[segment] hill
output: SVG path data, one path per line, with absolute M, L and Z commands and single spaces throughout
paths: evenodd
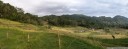
M 99 17 L 94 17 L 83 15 L 76 14 L 72 15 L 60 15 L 62 16 L 51 15 L 42 17 L 43 20 L 49 22 L 50 25 L 61 26 L 80 26 L 88 28 L 98 29 L 111 28 L 123 28 L 127 29 L 128 25 L 127 26 L 128 22 L 128 18 L 124 17 L 125 16 L 118 15 L 112 18 L 110 17 L 101 16 Z
M 20 8 L 15 7 L 11 5 L 8 3 L 3 3 L 1 0 L 0 2 L 0 40 L 0 49 L 104 49 L 107 47 L 117 46 L 115 47 L 123 46 L 123 47 L 128 45 L 128 29 L 128 18 L 124 17 L 125 16 L 118 15 L 112 18 L 111 17 L 101 16 L 100 17 L 90 16 L 80 14 L 66 15 L 62 15 L 58 16 L 54 15 L 50 15 L 39 17 L 37 15 L 29 14 L 31 13 L 26 13 Z
M 25 31 L 36 31 L 36 29 L 39 29 L 35 26 L 30 24 L 26 24 L 14 21 L 12 21 L 5 19 L 0 19 L 0 28 L 2 28 L 15 29 Z
M 109 33 L 102 29 L 94 30 L 94 31 L 91 29 L 80 27 L 61 27 L 51 26 L 51 29 L 47 28 L 47 26 L 37 26 L 30 24 L 26 24 L 18 22 L 5 19 L 0 19 L 0 48 L 3 49 L 18 49 L 16 48 L 21 49 L 57 49 L 59 48 L 58 43 L 59 43 L 58 38 L 59 40 L 58 35 L 58 33 L 60 33 L 61 47 L 61 49 L 101 49 L 111 46 L 127 46 L 127 31 L 128 33 L 127 29 L 121 29 L 117 28 L 119 29 L 110 28 L 110 32 Z M 117 39 L 113 39 L 111 35 L 112 32 L 113 34 L 116 38 Z
M 39 29 L 40 30 L 36 29 L 38 30 L 34 30 L 39 27 L 29 24 L 25 24 L 25 25 L 22 23 L 17 22 L 4 19 L 0 19 L 0 40 L 1 38 L 0 43 L 0 48 L 3 49 L 57 49 L 59 48 L 58 43 L 58 35 L 53 33 L 54 32 L 49 31 L 45 31 L 47 30 L 44 31 Z M 60 35 L 61 41 L 61 49 L 95 49 L 93 48 L 98 49 L 102 49 L 101 47 L 97 46 L 91 44 L 86 41 L 76 38 L 65 35 Z M 25 28 L 29 28 L 30 30 L 25 29 Z M 35 31 L 30 31 L 33 30 Z

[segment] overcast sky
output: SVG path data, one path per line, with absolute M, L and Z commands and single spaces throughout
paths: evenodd
M 93 16 L 101 16 L 103 15 L 108 16 L 112 16 L 110 17 L 117 15 L 122 15 L 128 17 L 128 0 L 1 0 L 4 1 L 2 2 L 9 3 L 14 6 L 21 8 L 26 12 L 33 13 L 31 14 L 41 15 L 39 16 L 44 15 L 55 14 L 59 15 L 64 14 L 83 14 Z

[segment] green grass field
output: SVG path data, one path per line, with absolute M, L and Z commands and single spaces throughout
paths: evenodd
M 58 36 L 56 34 L 43 32 L 25 32 L 17 30 L 12 29 L 8 29 L 0 28 L 0 36 L 1 34 L 0 39 L 0 48 L 3 49 L 59 49 L 58 42 Z M 66 35 L 62 35 L 60 36 L 61 40 L 61 49 L 100 49 L 102 48 L 89 44 L 91 43 L 88 43 L 85 41 L 71 37 L 65 36 Z M 28 33 L 30 37 L 29 40 L 30 40 L 28 43 L 28 39 L 27 37 Z M 7 38 L 7 34 L 8 32 L 8 36 Z
M 121 38 L 115 39 L 111 39 L 113 37 L 109 36 L 106 36 L 105 32 L 102 30 L 97 30 L 93 31 L 93 30 L 81 27 L 60 27 L 52 26 L 52 28 L 50 29 L 47 28 L 47 26 L 37 26 L 29 24 L 25 24 L 17 22 L 4 19 L 0 19 L 0 49 L 59 49 L 59 47 L 60 45 L 61 49 L 105 49 L 105 47 L 119 46 L 123 46 L 123 47 L 128 45 L 128 38 Z M 118 29 L 121 30 L 116 32 L 124 32 L 122 31 L 126 32 L 124 34 L 128 33 L 127 32 L 127 30 L 122 29 Z M 60 33 L 60 44 L 59 46 L 58 34 L 56 33 Z M 110 39 L 108 38 L 109 39 L 104 38 L 105 37 L 110 37 Z M 100 35 L 105 35 L 103 36 L 98 36 Z M 102 38 L 98 38 L 100 37 L 104 37 Z M 116 30 L 115 28 L 114 30 Z
M 119 39 L 99 39 L 99 40 L 102 44 L 103 45 L 107 47 L 109 46 L 110 47 L 122 47 L 120 46 L 125 47 L 127 47 L 128 45 L 128 38 L 123 38 Z

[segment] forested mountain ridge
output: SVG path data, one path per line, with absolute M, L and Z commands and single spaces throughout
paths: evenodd
M 120 15 L 117 15 L 114 17 L 113 18 L 109 17 L 102 16 L 98 17 L 88 16 L 80 14 L 65 15 L 58 16 L 54 15 L 50 15 L 39 17 L 36 15 L 35 15 L 28 13 L 24 13 L 24 11 L 20 8 L 15 7 L 10 5 L 11 4 L 5 3 L 4 4 L 1 0 L 0 3 L 0 18 L 8 19 L 11 20 L 20 22 L 24 23 L 28 23 L 36 25 L 44 25 L 45 22 L 48 22 L 49 25 L 60 26 L 80 26 L 90 28 L 94 28 L 99 29 L 109 27 L 125 28 L 127 28 L 128 30 L 128 18 L 125 17 Z
M 50 23 L 48 24 L 59 26 L 64 26 L 68 25 L 73 26 L 81 26 L 91 28 L 99 28 L 112 27 L 127 28 L 128 27 L 127 23 L 128 25 L 128 18 L 124 17 L 125 16 L 118 15 L 112 18 L 110 17 L 101 16 L 99 17 L 94 17 L 83 15 L 75 14 L 73 15 L 65 15 L 59 16 L 51 15 L 42 17 L 44 21 L 48 21 Z

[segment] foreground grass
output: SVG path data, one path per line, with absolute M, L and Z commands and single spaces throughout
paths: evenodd
M 12 29 L 0 28 L 0 49 L 59 49 L 58 44 L 58 36 L 56 34 L 43 32 L 27 32 L 21 31 L 14 29 Z M 102 49 L 102 48 L 92 45 L 85 41 L 71 37 L 65 36 L 66 35 L 61 35 L 61 49 Z M 28 37 L 27 39 L 28 35 L 28 33 L 30 37 L 29 40 L 30 40 L 28 43 Z M 8 37 L 7 35 L 8 32 Z
M 128 45 L 128 38 L 123 38 L 119 39 L 99 39 L 100 42 L 102 42 L 102 45 L 111 47 L 115 46 L 113 47 L 122 47 L 120 46 L 125 47 L 127 47 Z
M 80 27 L 68 27 L 70 28 L 64 27 L 66 28 L 56 27 L 57 26 L 50 28 L 52 29 L 47 29 L 47 26 L 36 26 L 29 24 L 25 24 L 21 23 L 8 20 L 2 19 L 0 19 L 0 49 L 59 49 L 58 38 L 57 32 L 62 33 L 60 34 L 64 33 L 65 34 L 60 36 L 61 40 L 61 49 L 104 49 L 100 47 L 105 46 L 105 47 L 118 46 L 127 46 L 128 44 L 127 38 L 121 39 L 106 39 L 106 38 L 104 39 L 98 38 L 100 39 L 94 38 L 87 38 L 90 37 L 93 35 L 98 35 L 102 33 L 104 34 L 104 31 L 102 30 L 95 30 L 97 31 L 94 31 L 98 33 L 93 33 L 95 32 L 86 28 Z M 124 30 L 123 28 L 123 30 L 119 29 L 122 33 Z M 28 40 L 28 34 L 29 36 L 29 43 Z M 84 30 L 86 32 L 80 32 Z M 97 32 L 102 32 L 100 33 Z M 126 30 L 125 32 L 127 32 Z M 102 37 L 104 38 L 104 36 Z

